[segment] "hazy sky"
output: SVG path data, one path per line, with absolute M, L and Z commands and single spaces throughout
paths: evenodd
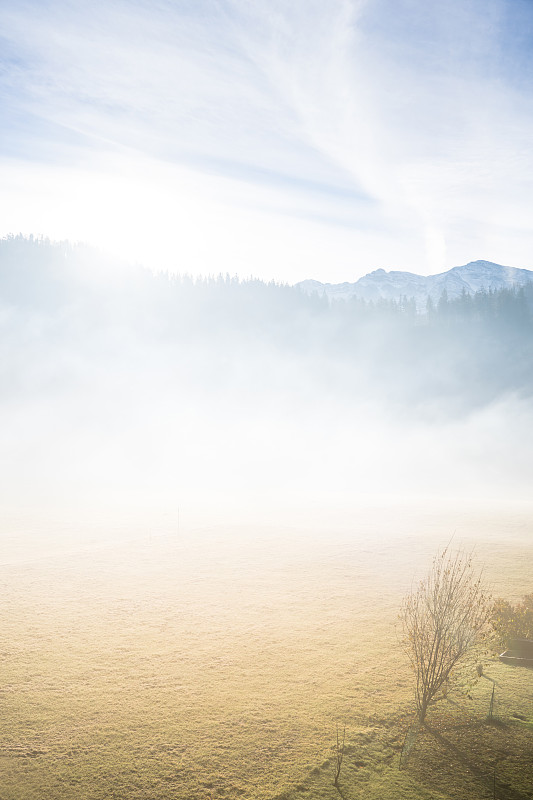
M 529 0 L 446 0 L 245 0 L 2 0 L 0 7 L 0 233 L 41 233 L 55 239 L 83 240 L 151 266 L 202 274 L 224 272 L 294 281 L 307 277 L 333 281 L 352 280 L 377 267 L 407 269 L 428 275 L 477 258 L 530 268 L 533 243 L 533 2 Z

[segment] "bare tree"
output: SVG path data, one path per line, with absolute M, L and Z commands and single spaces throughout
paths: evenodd
M 475 572 L 471 555 L 460 551 L 453 555 L 447 547 L 436 556 L 429 574 L 404 600 L 400 614 L 405 636 L 404 642 L 416 679 L 415 697 L 419 722 L 424 722 L 429 705 L 445 696 L 452 670 L 466 655 L 474 649 L 485 629 L 491 612 L 491 602 L 482 585 L 481 575 Z

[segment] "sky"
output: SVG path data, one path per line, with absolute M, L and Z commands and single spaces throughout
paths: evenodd
M 0 235 L 19 232 L 90 243 L 120 257 L 155 269 L 204 275 L 226 273 L 292 282 L 309 278 L 332 282 L 351 281 L 378 267 L 433 274 L 478 258 L 533 269 L 533 3 L 529 0 L 449 0 L 445 4 L 414 0 L 129 0 L 2 0 L 0 7 Z

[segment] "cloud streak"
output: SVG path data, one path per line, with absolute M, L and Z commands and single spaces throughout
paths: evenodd
M 533 199 L 531 190 L 533 111 L 526 78 L 533 70 L 533 61 L 524 31 L 533 26 L 533 11 L 527 3 L 508 4 L 500 0 L 458 2 L 429 7 L 418 0 L 334 0 L 330 3 L 232 0 L 199 0 L 195 3 L 97 2 L 89 6 L 58 0 L 49 4 L 4 2 L 1 98 L 4 109 L 2 165 L 10 180 L 0 195 L 5 229 L 84 238 L 118 251 L 125 227 L 105 225 L 110 187 L 116 207 L 128 207 L 131 223 L 129 248 L 150 261 L 151 251 L 138 232 L 160 243 L 152 256 L 164 265 L 187 262 L 190 271 L 206 272 L 244 267 L 265 277 L 350 279 L 379 266 L 435 272 L 479 256 L 527 267 L 533 238 L 529 230 Z M 216 219 L 229 233 L 197 258 L 168 231 L 169 217 L 193 206 L 183 225 L 198 239 L 210 239 L 209 226 Z M 75 221 L 61 200 L 75 179 L 82 195 L 94 196 L 93 208 L 82 209 L 93 218 Z M 50 187 L 47 209 L 38 210 L 32 200 L 47 182 Z M 241 236 L 246 256 L 238 258 L 235 242 Z M 98 184 L 104 211 L 98 212 Z

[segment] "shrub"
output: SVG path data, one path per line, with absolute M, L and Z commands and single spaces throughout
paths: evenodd
M 533 639 L 533 594 L 527 594 L 523 600 L 515 605 L 501 598 L 496 599 L 493 607 L 490 621 L 498 644 L 509 647 L 512 639 L 518 638 Z

